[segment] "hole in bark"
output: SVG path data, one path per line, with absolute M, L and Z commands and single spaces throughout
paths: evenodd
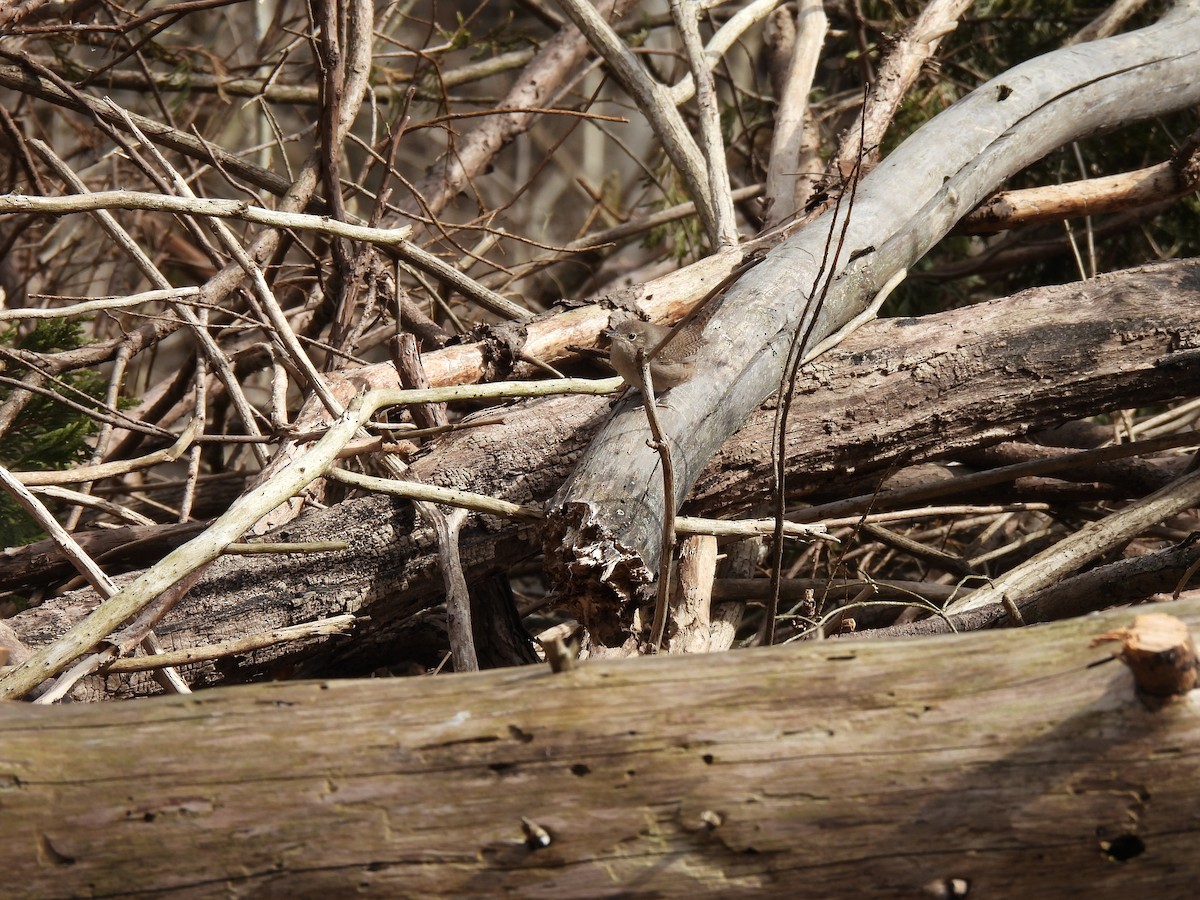
M 491 770 L 499 774 L 503 774 L 516 769 L 518 766 L 514 763 L 493 763 L 488 766 Z
M 1013 93 L 1013 89 L 1006 85 L 1001 84 L 998 88 L 998 101 L 1002 102 L 1008 98 Z
M 590 774 L 591 770 L 586 764 L 573 764 L 570 770 L 575 776 L 581 777 Z
M 704 754 L 702 757 L 703 762 L 707 765 L 713 764 L 714 760 L 714 756 L 711 754 Z
M 508 729 L 511 736 L 523 743 L 528 743 L 533 741 L 533 736 L 514 725 L 509 725 Z
M 1118 862 L 1124 862 L 1132 859 L 1142 854 L 1146 848 L 1145 843 L 1135 835 L 1123 835 L 1111 841 L 1101 841 L 1101 848 L 1107 857 Z

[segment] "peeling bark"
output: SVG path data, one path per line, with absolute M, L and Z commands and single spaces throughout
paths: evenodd
M 656 455 L 644 448 L 644 410 L 628 399 L 591 446 L 549 508 L 545 547 L 549 570 L 568 577 L 557 586 L 564 595 L 588 593 L 597 587 L 589 577 L 579 584 L 568 579 L 577 570 L 563 517 L 571 521 L 585 507 L 596 528 L 570 529 L 607 535 L 627 572 L 606 581 L 602 589 L 620 593 L 642 569 L 656 572 L 662 550 L 660 522 L 665 504 L 681 505 L 715 452 L 777 388 L 795 334 L 807 351 L 869 307 L 873 298 L 896 273 L 911 266 L 1007 178 L 1069 141 L 1200 102 L 1200 2 L 1181 2 L 1159 22 L 1139 31 L 1050 53 L 1020 65 L 987 82 L 919 129 L 858 185 L 853 206 L 843 202 L 774 249 L 727 292 L 703 333 L 708 343 L 698 354 L 694 378 L 671 391 L 659 413 L 677 472 L 675 496 L 664 499 Z M 640 594 L 618 596 L 617 602 L 641 601 Z M 829 276 L 828 291 L 819 293 L 825 275 Z M 826 249 L 832 234 L 833 259 Z
M 915 320 L 884 320 L 864 328 L 802 375 L 788 445 L 792 484 L 799 492 L 826 488 L 842 479 L 884 474 L 913 461 L 996 442 L 1082 416 L 1190 395 L 1200 373 L 1200 262 L 1180 261 L 1137 269 L 1080 284 L 1030 291 L 1003 300 Z M 292 522 L 278 533 L 279 540 L 345 539 L 349 550 L 304 558 L 302 569 L 293 557 L 227 557 L 219 560 L 157 631 L 166 647 L 188 646 L 349 612 L 372 616 L 356 630 L 354 641 L 326 638 L 261 651 L 218 665 L 192 668 L 189 675 L 204 685 L 284 674 L 364 673 L 391 664 L 415 647 L 417 659 L 428 663 L 432 608 L 443 602 L 433 537 L 405 501 L 361 496 Z M 415 478 L 526 504 L 541 504 L 553 496 L 610 410 L 604 398 L 576 397 L 535 401 L 508 408 L 503 423 L 451 434 L 412 467 Z M 713 516 L 735 514 L 763 498 L 772 410 L 760 410 L 702 474 L 687 511 Z M 469 583 L 503 572 L 538 553 L 543 531 L 534 523 L 515 524 L 474 514 L 462 532 L 461 553 Z M 44 645 L 80 618 L 97 602 L 91 592 L 74 592 L 8 620 L 24 642 Z M 603 607 L 584 594 L 562 600 L 588 626 L 601 628 L 605 646 L 622 646 L 633 638 L 635 605 Z M 89 681 L 93 697 L 155 691 L 148 676 Z

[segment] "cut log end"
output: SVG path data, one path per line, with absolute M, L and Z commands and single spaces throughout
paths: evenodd
M 1184 695 L 1195 688 L 1200 680 L 1200 663 L 1198 663 L 1196 646 L 1186 624 L 1177 618 L 1159 612 L 1137 616 L 1130 627 L 1105 633 L 1093 640 L 1092 646 L 1115 640 L 1123 645 L 1117 655 L 1131 670 L 1139 693 L 1142 697 L 1163 700 Z

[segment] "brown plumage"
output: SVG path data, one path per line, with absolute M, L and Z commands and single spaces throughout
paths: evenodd
M 657 393 L 681 384 L 691 377 L 695 368 L 695 356 L 705 342 L 701 334 L 701 328 L 686 326 L 683 332 L 677 334 L 656 353 L 654 351 L 674 330 L 668 327 L 642 321 L 630 315 L 615 315 L 610 321 L 611 326 L 605 333 L 610 339 L 610 363 L 627 384 L 640 388 L 642 379 L 637 360 L 637 351 L 643 348 L 648 355 L 653 389 Z

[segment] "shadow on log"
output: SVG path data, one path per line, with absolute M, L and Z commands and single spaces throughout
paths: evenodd
M 246 686 L 139 703 L 44 708 L 21 704 L 0 704 L 3 862 L 10 896 L 100 896 L 163 892 L 179 897 L 516 894 L 529 897 L 720 896 L 1055 897 L 1134 896 L 1148 883 L 1163 897 L 1186 897 L 1200 875 L 1195 810 L 1200 799 L 1200 696 L 1195 691 L 1153 711 L 1137 698 L 1131 674 L 1090 641 L 1134 619 L 1123 610 L 1040 628 L 867 644 L 815 643 L 709 656 L 594 662 L 560 675 L 530 667 L 432 679 L 316 682 Z M 1200 601 L 1155 606 L 1198 626 Z

